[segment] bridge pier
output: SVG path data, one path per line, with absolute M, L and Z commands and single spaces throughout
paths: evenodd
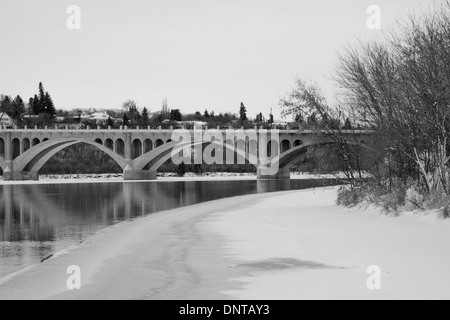
M 260 180 L 289 180 L 290 178 L 290 168 L 288 168 L 280 169 L 275 172 L 271 172 L 268 168 L 261 165 L 261 166 L 258 167 L 257 172 L 257 179 Z
M 3 180 L 6 181 L 25 181 L 30 180 L 35 181 L 39 180 L 39 176 L 38 172 L 17 171 L 11 171 L 9 167 L 7 167 L 4 172 L 3 175 Z
M 123 179 L 126 181 L 130 181 L 135 180 L 133 181 L 140 180 L 157 180 L 156 171 L 150 170 L 140 170 L 132 169 L 130 165 L 127 165 L 123 172 Z

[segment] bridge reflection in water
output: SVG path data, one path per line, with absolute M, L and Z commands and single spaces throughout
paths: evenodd
M 157 212 L 217 199 L 255 193 L 309 188 L 340 183 L 336 180 L 255 180 L 249 181 L 167 182 L 76 184 L 27 185 L 0 186 L 0 277 L 31 264 L 37 263 L 58 251 L 83 241 L 95 232 L 113 224 Z

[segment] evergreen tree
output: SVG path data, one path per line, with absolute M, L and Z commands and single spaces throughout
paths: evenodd
M 149 115 L 148 110 L 145 106 L 142 111 L 141 120 L 142 125 L 146 126 L 147 125 L 149 124 Z
M 247 112 L 245 107 L 243 103 L 241 102 L 239 114 L 241 122 L 242 121 L 246 121 L 247 119 Z
M 39 100 L 41 103 L 42 105 L 42 103 L 45 99 L 45 93 L 44 88 L 42 82 L 40 82 L 39 85 Z
M 129 120 L 129 118 L 125 112 L 123 115 L 123 125 L 128 127 L 130 123 Z
M 45 92 L 44 99 L 41 103 L 42 108 L 44 113 L 51 118 L 55 117 L 56 113 L 56 109 L 55 109 L 53 101 L 49 93 L 47 92 Z
M 173 121 L 182 121 L 182 115 L 179 109 L 173 109 L 172 111 L 171 109 L 170 116 L 170 120 Z
M 30 98 L 29 99 L 27 108 L 27 112 L 30 114 L 34 114 L 33 106 L 34 100 L 32 97 Z
M 25 110 L 25 105 L 21 97 L 18 95 L 12 102 L 11 104 L 12 106 L 10 114 L 11 119 L 13 120 L 17 123 L 22 120 L 22 118 L 25 113 L 26 109 Z
M 30 98 L 31 108 L 33 112 L 34 115 L 39 115 L 42 111 L 41 105 L 39 99 L 37 95 L 35 94 L 33 98 Z
M 168 118 L 170 116 L 169 111 L 167 100 L 167 99 L 166 97 L 163 101 L 162 105 L 161 114 L 163 118 Z
M 113 128 L 114 126 L 114 121 L 110 118 L 112 117 L 108 117 L 107 122 L 106 121 L 107 126 Z
M 5 113 L 10 116 L 12 112 L 12 102 L 10 97 L 8 96 L 3 96 L 0 101 L 0 112 Z
M 272 113 L 270 113 L 269 116 L 269 121 L 268 119 L 269 124 L 273 124 L 274 122 L 274 117 Z
M 50 118 L 53 118 L 56 114 L 56 110 L 52 99 L 48 91 L 45 91 L 41 81 L 39 84 L 38 94 L 36 94 L 31 98 L 29 100 L 29 107 L 33 114 L 38 115 L 43 113 Z
M 210 116 L 210 115 L 207 109 L 204 111 L 204 116 L 205 118 L 209 118 Z
M 260 123 L 264 122 L 264 119 L 262 113 L 260 113 L 256 115 L 255 121 L 256 123 Z

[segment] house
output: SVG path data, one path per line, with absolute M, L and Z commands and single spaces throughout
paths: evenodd
M 24 115 L 23 118 L 26 119 L 35 119 L 39 118 L 39 115 L 34 115 L 26 114 L 28 115 Z
M 13 126 L 13 122 L 11 118 L 5 113 L 0 113 L 0 124 L 3 128 L 3 126 L 9 127 Z
M 77 119 L 76 120 L 81 122 L 86 121 L 90 119 L 90 115 L 88 113 L 84 112 L 82 113 L 80 113 L 74 116 L 73 115 L 73 119 Z
M 97 123 L 95 124 L 106 123 L 110 117 L 108 114 L 100 112 L 94 112 L 96 113 L 92 113 L 89 117 L 90 122 L 91 121 L 95 121 Z

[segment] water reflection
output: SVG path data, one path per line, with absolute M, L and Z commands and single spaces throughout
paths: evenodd
M 255 193 L 308 188 L 336 184 L 336 180 L 288 180 L 284 181 L 251 181 L 171 182 L 121 183 L 87 184 L 34 185 L 0 186 L 0 277 L 28 265 L 39 262 L 59 250 L 84 240 L 95 232 L 112 224 L 156 212 L 227 197 Z

